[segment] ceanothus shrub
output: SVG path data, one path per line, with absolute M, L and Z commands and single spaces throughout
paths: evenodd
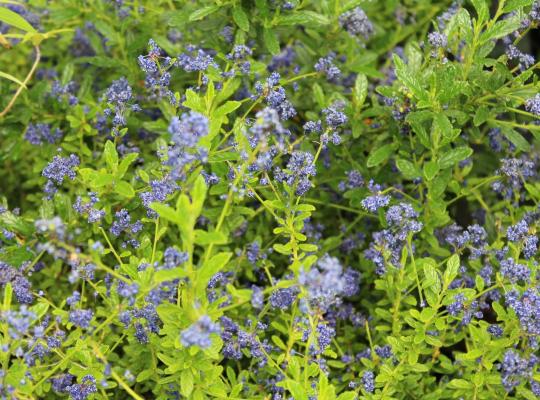
M 414 2 L 343 0 L 197 0 L 191 1 L 23 0 L 1 2 L 0 16 L 0 399 L 258 399 L 262 400 L 447 399 L 540 399 L 540 282 L 538 230 L 540 223 L 540 85 L 538 78 L 540 7 L 539 0 L 470 0 Z

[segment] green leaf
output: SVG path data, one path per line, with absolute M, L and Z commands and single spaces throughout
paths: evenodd
M 397 55 L 393 53 L 393 59 L 396 71 L 396 75 L 401 82 L 420 100 L 427 101 L 428 97 L 427 92 L 422 88 L 421 84 L 415 76 L 410 72 L 405 64 L 401 58 Z
M 445 114 L 439 113 L 434 115 L 434 119 L 433 123 L 434 125 L 434 129 L 438 130 L 443 137 L 451 137 L 453 132 L 453 128 L 451 123 L 447 116 Z
M 243 31 L 248 32 L 249 30 L 249 26 L 250 26 L 248 17 L 244 10 L 243 10 L 241 6 L 237 6 L 235 7 L 234 7 L 232 12 L 234 21 Z
M 277 37 L 277 35 L 272 29 L 268 28 L 264 28 L 263 31 L 263 38 L 265 45 L 268 50 L 272 55 L 276 55 L 280 53 L 280 46 L 279 41 Z
M 142 382 L 149 379 L 153 377 L 154 373 L 155 373 L 154 370 L 149 368 L 142 371 L 137 375 L 136 382 Z
M 195 230 L 195 243 L 200 245 L 215 244 L 225 244 L 229 241 L 227 237 L 224 233 L 215 231 L 213 232 L 209 232 L 202 230 Z
M 187 89 L 185 94 L 186 98 L 186 99 L 183 103 L 184 106 L 200 113 L 204 113 L 205 111 L 205 103 L 203 99 L 199 97 L 199 96 L 196 92 L 191 89 Z
M 218 5 L 212 5 L 214 6 L 209 6 L 203 7 L 195 11 L 191 14 L 190 13 L 189 20 L 191 22 L 196 21 L 202 19 L 207 16 L 219 10 L 220 6 Z
M 330 24 L 330 20 L 325 16 L 312 11 L 301 11 L 293 14 L 285 15 L 280 16 L 277 20 L 276 24 L 278 25 L 291 26 L 302 25 L 310 27 L 319 27 Z
M 194 386 L 194 378 L 192 373 L 190 369 L 186 369 L 181 372 L 180 379 L 181 384 L 180 385 L 180 390 L 181 394 L 187 398 L 189 398 L 193 390 Z
M 448 286 L 455 278 L 458 274 L 460 265 L 460 260 L 459 255 L 455 254 L 453 254 L 448 260 L 446 265 L 446 269 L 444 273 L 444 281 L 446 286 Z
M 399 159 L 396 161 L 396 165 L 406 179 L 414 179 L 421 176 L 421 172 L 419 170 L 414 164 L 409 161 L 403 159 Z
M 26 32 L 36 33 L 37 31 L 33 28 L 31 24 L 26 21 L 23 17 L 11 10 L 4 7 L 0 7 L 0 21 L 17 28 L 22 30 Z
M 117 178 L 121 179 L 124 176 L 128 169 L 131 164 L 136 160 L 139 155 L 139 153 L 129 153 L 123 158 L 118 167 L 117 173 L 116 174 Z
M 242 103 L 238 101 L 227 101 L 226 103 L 216 109 L 216 110 L 213 114 L 214 117 L 217 118 L 224 116 L 234 111 L 240 107 Z
M 520 20 L 517 16 L 513 16 L 506 19 L 501 20 L 496 23 L 490 28 L 483 32 L 480 38 L 480 43 L 484 43 L 489 40 L 496 39 L 506 36 L 510 34 L 518 29 L 520 25 Z
M 474 387 L 473 383 L 468 381 L 464 379 L 453 379 L 448 383 L 448 387 L 450 388 L 457 389 L 471 389 Z
M 480 106 L 475 113 L 473 121 L 475 126 L 479 126 L 486 121 L 489 117 L 489 111 L 488 107 L 484 106 Z
M 432 144 L 429 135 L 426 129 L 423 124 L 426 120 L 431 119 L 430 114 L 423 111 L 417 112 L 412 112 L 407 115 L 406 120 L 410 125 L 413 131 L 416 135 L 423 146 L 431 150 Z
M 473 150 L 467 146 L 461 146 L 444 153 L 442 155 L 439 160 L 439 165 L 441 169 L 443 169 L 451 167 L 457 163 L 469 157 L 473 154 Z
M 12 292 L 13 294 L 12 286 L 10 282 L 8 282 L 4 287 L 3 307 L 3 311 L 8 311 L 10 308 L 11 303 L 12 299 Z
M 114 186 L 115 192 L 125 197 L 130 198 L 134 197 L 135 195 L 135 191 L 130 183 L 129 183 L 125 181 L 118 181 Z
M 110 184 L 114 181 L 114 177 L 113 175 L 108 173 L 98 172 L 94 177 L 91 183 L 92 186 L 96 188 L 105 186 Z
M 353 93 L 353 99 L 356 107 L 360 108 L 364 103 L 367 95 L 368 85 L 368 81 L 366 75 L 359 73 L 356 78 Z
M 489 12 L 487 4 L 485 0 L 470 0 L 473 5 L 477 13 L 478 17 L 478 23 L 480 24 L 488 20 L 489 18 Z
M 524 7 L 531 5 L 534 1 L 535 0 L 510 0 L 506 2 L 505 3 L 505 7 L 504 5 L 503 12 L 505 13 L 509 13 L 519 8 Z
M 427 181 L 429 181 L 433 180 L 439 171 L 439 166 L 437 162 L 433 161 L 428 161 L 430 162 L 425 163 L 423 169 L 423 174 Z
M 273 245 L 273 249 L 279 253 L 284 255 L 288 255 L 291 254 L 291 247 L 289 243 L 285 244 L 285 245 L 277 243 Z
M 155 202 L 150 204 L 150 208 L 157 212 L 160 217 L 173 223 L 180 224 L 182 220 L 179 214 L 176 210 L 169 206 L 165 204 Z
M 338 396 L 336 400 L 354 400 L 358 397 L 357 396 L 356 392 L 348 391 L 346 392 L 344 392 Z
M 480 275 L 476 275 L 475 280 L 475 285 L 478 291 L 481 292 L 484 288 L 485 284 L 484 280 Z
M 177 279 L 182 278 L 187 276 L 187 272 L 185 271 L 184 267 L 176 267 L 178 268 L 167 269 L 163 269 L 155 272 L 153 276 L 153 281 L 156 283 L 160 283 L 170 281 Z
M 505 126 L 500 128 L 503 134 L 518 150 L 525 152 L 531 150 L 531 145 L 527 141 L 520 133 L 509 127 Z
M 394 150 L 393 144 L 387 144 L 377 149 L 370 154 L 367 160 L 367 167 L 371 168 L 380 164 L 386 161 L 390 156 Z
M 306 392 L 301 384 L 290 379 L 287 379 L 284 383 L 286 388 L 287 388 L 292 395 L 295 400 L 307 400 L 308 398 Z
M 191 217 L 195 219 L 199 216 L 202 210 L 202 207 L 206 198 L 207 186 L 203 176 L 199 175 L 196 180 L 192 192 L 192 200 L 191 213 L 192 213 Z
M 117 171 L 118 163 L 118 154 L 114 143 L 109 140 L 108 139 L 106 143 L 105 142 L 104 153 L 105 160 L 109 168 L 112 172 L 116 172 Z
M 18 84 L 18 85 L 23 87 L 26 88 L 26 85 L 21 81 L 12 75 L 9 74 L 4 72 L 0 71 L 0 77 L 5 78 L 13 82 Z
M 325 106 L 325 96 L 322 88 L 318 83 L 314 83 L 312 86 L 313 94 L 315 100 L 320 108 L 324 108 Z
M 438 273 L 436 268 L 434 264 L 427 262 L 423 266 L 425 277 L 424 281 L 422 283 L 423 288 L 432 288 L 437 293 L 440 289 L 440 282 Z

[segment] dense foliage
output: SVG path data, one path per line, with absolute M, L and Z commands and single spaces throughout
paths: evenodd
M 537 228 L 540 223 L 540 86 L 535 53 L 539 51 L 540 1 L 308 0 L 33 0 L 0 2 L 0 399 L 284 399 L 309 400 L 400 399 L 540 399 L 540 277 Z

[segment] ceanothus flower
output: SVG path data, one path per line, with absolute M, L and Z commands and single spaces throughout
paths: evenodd
M 36 220 L 34 224 L 37 232 L 41 234 L 48 234 L 63 240 L 65 236 L 66 232 L 66 227 L 64 223 L 60 217 L 56 216 L 50 219 L 40 219 Z
M 286 171 L 283 171 L 278 168 L 275 169 L 274 174 L 275 179 L 279 182 L 284 182 L 289 186 L 295 188 L 295 194 L 298 196 L 303 196 L 312 186 L 311 182 L 309 178 L 316 175 L 316 168 L 314 162 L 314 158 L 311 153 L 302 151 L 294 151 L 291 155 L 286 167 Z
M 269 298 L 270 304 L 272 308 L 278 308 L 284 310 L 290 307 L 297 297 L 298 291 L 295 287 L 290 287 L 288 288 L 280 288 L 273 291 Z
M 406 203 L 398 203 L 400 204 L 388 208 L 386 215 L 386 222 L 396 233 L 396 237 L 403 242 L 407 237 L 409 233 L 417 233 L 421 231 L 423 224 L 416 220 L 420 215 L 414 210 L 410 204 Z
M 85 329 L 90 327 L 90 323 L 93 317 L 93 311 L 89 309 L 75 309 L 70 311 L 69 316 L 69 321 L 78 327 Z
M 512 391 L 515 387 L 519 385 L 523 379 L 530 379 L 532 376 L 534 365 L 534 361 L 532 362 L 526 358 L 520 356 L 515 350 L 508 350 L 504 353 L 503 360 L 499 365 L 500 372 L 504 388 L 508 392 Z
M 456 224 L 452 224 L 439 231 L 437 234 L 440 241 L 451 245 L 457 250 L 467 248 L 470 250 L 470 259 L 476 259 L 487 253 L 488 244 L 486 241 L 487 237 L 487 233 L 484 228 L 476 224 L 468 226 L 466 230 Z
M 176 100 L 174 97 L 174 93 L 168 88 L 170 83 L 171 75 L 167 70 L 171 65 L 172 61 L 171 57 L 162 57 L 162 51 L 152 38 L 150 39 L 148 45 L 149 51 L 147 55 L 139 55 L 137 60 L 140 68 L 145 74 L 145 87 L 150 90 L 152 94 L 152 98 L 157 98 L 168 97 L 172 105 L 176 105 Z
M 186 47 L 187 52 L 180 54 L 177 58 L 175 65 L 180 68 L 187 72 L 206 71 L 210 67 L 219 68 L 218 64 L 214 60 L 213 56 L 208 52 L 204 50 L 191 45 Z
M 501 175 L 504 179 L 501 181 L 497 181 L 492 184 L 492 189 L 497 193 L 501 194 L 505 199 L 510 200 L 516 199 L 520 202 L 524 197 L 522 190 L 525 182 L 537 177 L 536 164 L 533 160 L 526 156 L 522 156 L 521 158 L 511 158 L 501 159 L 501 167 L 497 170 L 497 174 Z
M 332 339 L 336 333 L 335 329 L 327 324 L 322 322 L 317 325 L 316 331 L 317 335 L 317 339 L 318 349 L 312 349 L 312 355 L 322 354 L 325 350 L 331 343 Z
M 67 373 L 66 374 L 62 374 L 51 379 L 52 385 L 52 387 L 55 392 L 62 393 L 67 393 L 67 387 L 70 387 L 73 383 L 74 378 L 75 380 L 75 376 L 71 374 Z
M 324 57 L 319 58 L 318 62 L 313 66 L 317 72 L 325 73 L 326 77 L 329 82 L 335 82 L 341 75 L 341 71 L 334 63 L 334 55 L 331 55 Z
M 362 384 L 365 390 L 369 393 L 373 393 L 375 389 L 375 376 L 373 372 L 373 371 L 368 370 L 363 373 L 362 378 Z
M 393 354 L 392 349 L 390 345 L 386 345 L 381 347 L 380 346 L 376 346 L 375 348 L 375 352 L 380 358 L 387 359 L 393 357 Z
M 359 290 L 359 281 L 360 277 L 359 273 L 353 270 L 349 269 L 345 272 L 339 260 L 326 254 L 308 271 L 301 270 L 299 278 L 299 283 L 307 289 L 307 298 L 312 306 L 317 307 L 324 311 L 331 305 L 340 301 L 340 297 L 348 297 L 357 294 Z
M 37 317 L 35 313 L 29 310 L 26 305 L 22 305 L 18 311 L 13 310 L 9 310 L 5 311 L 0 314 L 3 320 L 7 323 L 9 336 L 13 339 L 19 339 L 23 337 L 29 333 L 30 327 Z
M 266 81 L 264 85 L 260 82 L 256 82 L 255 87 L 257 94 L 264 97 L 269 106 L 277 111 L 282 120 L 287 120 L 295 116 L 297 112 L 286 96 L 285 89 L 281 86 L 279 86 L 280 74 L 277 72 L 272 72 Z
M 322 110 L 322 112 L 325 116 L 325 121 L 328 127 L 334 130 L 348 122 L 347 116 L 341 111 L 342 104 L 337 102 L 331 106 Z
M 74 205 L 73 206 L 74 210 L 78 213 L 82 215 L 87 215 L 87 219 L 88 223 L 92 223 L 99 222 L 105 215 L 105 210 L 98 210 L 92 207 L 99 201 L 96 193 L 90 191 L 89 196 L 90 199 L 89 202 L 83 203 L 82 198 L 78 195 Z
M 91 375 L 85 375 L 82 379 L 80 384 L 73 384 L 69 386 L 65 387 L 63 391 L 67 392 L 72 400 L 86 400 L 92 393 L 96 393 L 98 391 L 95 378 Z
M 428 35 L 428 41 L 432 47 L 439 48 L 446 48 L 448 44 L 448 38 L 443 34 L 439 32 L 430 32 Z
M 180 117 L 173 117 L 169 125 L 168 130 L 174 143 L 168 150 L 168 159 L 166 164 L 172 167 L 170 178 L 175 181 L 184 177 L 185 173 L 184 168 L 192 162 L 198 159 L 205 161 L 206 158 L 204 149 L 196 149 L 197 144 L 201 138 L 209 133 L 209 122 L 207 117 L 191 110 L 189 113 L 185 113 Z
M 4 286 L 9 283 L 11 283 L 13 291 L 17 300 L 20 304 L 30 304 L 34 301 L 34 296 L 32 292 L 32 285 L 28 279 L 24 277 L 21 271 L 12 267 L 8 264 L 4 262 L 0 261 L 0 285 Z
M 172 141 L 177 145 L 183 147 L 192 147 L 196 146 L 200 138 L 207 135 L 209 131 L 209 122 L 207 117 L 194 111 L 190 111 L 189 113 L 184 113 L 180 118 L 175 116 L 171 120 L 168 131 L 171 135 Z
M 33 123 L 29 123 L 25 135 L 25 139 L 33 145 L 41 145 L 45 142 L 52 144 L 58 141 L 63 136 L 63 132 L 58 128 L 53 130 L 49 124 L 39 123 L 35 124 Z
M 272 57 L 266 69 L 271 72 L 282 70 L 288 71 L 293 66 L 297 55 L 294 47 L 289 45 L 282 49 L 280 53 Z
M 511 60 L 518 60 L 518 64 L 520 71 L 524 71 L 534 64 L 535 60 L 533 56 L 522 52 L 514 45 L 510 44 L 507 48 L 506 53 L 507 57 Z
M 346 173 L 347 177 L 347 181 L 341 181 L 338 186 L 339 190 L 342 191 L 355 189 L 364 186 L 364 179 L 362 175 L 359 171 L 355 170 L 351 170 Z
M 220 324 L 212 322 L 209 316 L 205 315 L 202 316 L 194 323 L 189 327 L 181 332 L 180 338 L 182 345 L 186 347 L 197 346 L 203 349 L 207 348 L 211 346 L 211 340 L 210 335 L 220 333 L 221 329 Z
M 188 261 L 189 257 L 188 253 L 179 251 L 173 247 L 168 247 L 165 251 L 163 257 L 163 269 L 172 269 L 180 266 L 187 261 Z
M 62 85 L 60 81 L 56 80 L 52 83 L 51 90 L 49 95 L 54 98 L 60 103 L 65 102 L 71 106 L 78 104 L 78 99 L 75 95 L 75 93 L 77 86 L 75 82 L 71 81 L 64 85 Z
M 148 217 L 153 218 L 157 216 L 156 212 L 150 208 L 151 203 L 157 202 L 161 203 L 165 202 L 168 196 L 172 194 L 180 188 L 177 183 L 169 177 L 166 177 L 160 180 L 150 180 L 150 190 L 140 193 L 139 196 L 142 200 L 143 204 L 147 209 L 147 213 Z
M 76 176 L 75 168 L 81 163 L 77 155 L 72 154 L 68 157 L 61 157 L 56 155 L 50 163 L 43 169 L 42 174 L 45 178 L 49 178 L 45 186 L 44 190 L 48 195 L 48 197 L 52 197 L 57 190 L 57 186 L 61 185 L 66 177 L 73 181 Z
M 537 116 L 538 117 L 540 117 L 540 93 L 534 96 L 534 97 L 527 100 L 526 99 L 525 105 L 525 109 L 529 112 Z
M 278 112 L 274 109 L 270 107 L 266 107 L 257 112 L 252 126 L 247 130 L 246 135 L 250 145 L 254 149 L 259 145 L 264 153 L 275 149 L 270 146 L 270 139 L 273 138 L 280 149 L 284 147 L 284 139 L 290 135 L 290 132 L 282 126 Z M 264 151 L 267 147 L 271 147 L 268 151 Z
M 538 288 L 528 288 L 521 296 L 517 290 L 513 289 L 505 294 L 505 300 L 507 305 L 514 310 L 520 322 L 521 327 L 529 334 L 532 335 L 540 336 L 540 294 Z
M 119 128 L 127 124 L 126 117 L 127 112 L 130 108 L 133 111 L 140 111 L 140 107 L 137 103 L 132 104 L 133 96 L 132 89 L 125 77 L 122 77 L 112 82 L 112 83 L 103 95 L 103 99 L 107 102 L 108 107 L 105 109 L 104 114 L 108 117 L 114 114 L 112 122 L 114 127 L 113 134 L 116 134 Z
M 384 207 L 388 205 L 390 201 L 390 197 L 388 195 L 384 195 L 380 193 L 382 189 L 381 185 L 374 183 L 372 179 L 368 184 L 368 189 L 374 194 L 367 197 L 361 201 L 361 204 L 364 209 L 374 214 L 380 208 Z
M 487 328 L 488 333 L 490 333 L 493 337 L 497 338 L 501 337 L 503 333 L 503 330 L 499 325 L 493 324 Z
M 352 36 L 361 36 L 367 40 L 373 34 L 374 30 L 373 24 L 371 22 L 368 18 L 366 14 L 360 7 L 357 7 L 344 13 L 339 16 L 339 22 L 342 27 Z

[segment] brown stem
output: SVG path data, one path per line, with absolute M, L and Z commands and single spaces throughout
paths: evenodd
M 35 50 L 36 54 L 34 62 L 22 85 L 20 85 L 8 104 L 0 114 L 0 118 L 3 118 L 11 109 L 15 103 L 16 99 L 17 99 L 32 77 L 39 63 L 41 58 L 41 54 L 39 46 L 35 46 Z

